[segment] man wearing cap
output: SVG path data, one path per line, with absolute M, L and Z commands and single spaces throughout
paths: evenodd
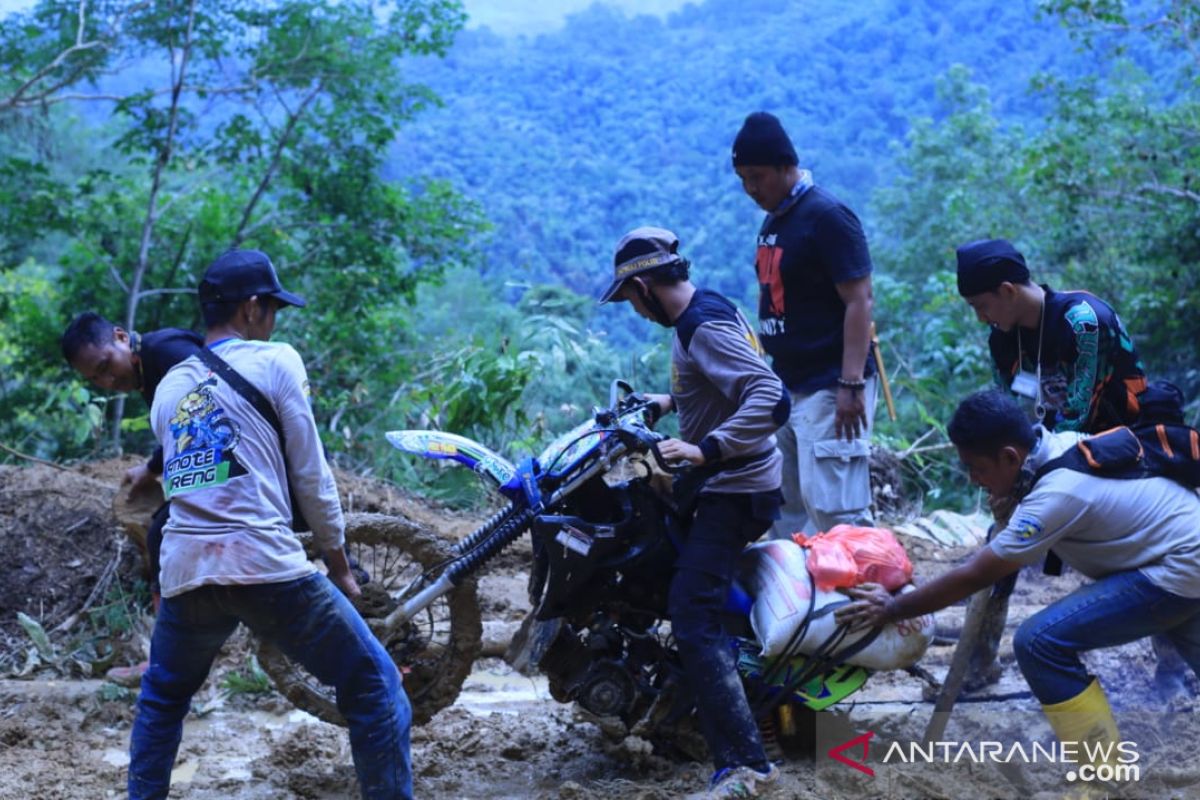
M 748 115 L 733 144 L 732 163 L 746 193 L 767 213 L 759 231 L 755 261 L 760 293 L 758 334 L 775 370 L 792 395 L 791 418 L 778 435 L 783 461 L 784 512 L 772 535 L 786 539 L 794 533 L 824 531 L 839 523 L 872 524 L 869 467 L 869 442 L 876 396 L 875 366 L 869 357 L 873 299 L 871 279 L 872 265 L 863 228 L 854 213 L 829 192 L 814 184 L 810 171 L 799 169 L 796 151 L 778 119 L 765 111 Z
M 1004 388 L 1033 401 L 1036 416 L 1048 430 L 1096 433 L 1114 426 L 1134 423 L 1139 415 L 1139 397 L 1147 388 L 1144 370 L 1131 339 L 1113 308 L 1087 291 L 1053 291 L 1049 286 L 1033 284 L 1023 255 L 1003 238 L 968 242 L 957 249 L 958 290 L 980 320 L 990 325 L 989 346 L 998 381 Z
M 668 593 L 668 608 L 688 687 L 695 698 L 701 728 L 717 768 L 706 797 L 756 797 L 759 785 L 774 782 L 779 772 L 767 759 L 720 621 L 737 559 L 746 544 L 762 535 L 779 515 L 781 461 L 772 435 L 788 417 L 790 396 L 764 361 L 754 333 L 733 304 L 715 292 L 697 288 L 689 281 L 689 262 L 678 253 L 679 240 L 663 228 L 642 227 L 625 234 L 616 247 L 613 278 L 599 302 L 628 301 L 642 317 L 674 330 L 670 394 L 650 396 L 664 413 L 674 409 L 679 415 L 680 438 L 658 443 L 663 457 L 692 463 L 688 499 L 676 488 L 681 506 L 695 498 L 692 520 Z
M 162 602 L 152 635 L 150 665 L 142 681 L 132 733 L 128 788 L 131 799 L 165 798 L 191 697 L 205 681 L 217 651 L 241 621 L 337 691 L 337 705 L 346 719 L 361 795 L 365 798 L 410 798 L 412 793 L 409 748 L 411 710 L 395 665 L 344 595 L 357 596 L 360 591 L 343 550 L 344 522 L 333 476 L 325 460 L 307 395 L 309 384 L 302 359 L 290 345 L 268 343 L 279 307 L 305 305 L 304 299 L 283 289 L 268 257 L 257 250 L 233 250 L 219 257 L 207 270 L 198 290 L 207 331 L 204 344 L 224 365 L 194 355 L 175 366 L 161 382 L 151 412 L 151 424 L 164 450 L 164 489 L 172 502 L 161 551 Z M 329 567 L 328 578 L 316 571 L 294 533 L 289 486 Z M 244 393 L 229 382 L 238 376 L 261 394 L 276 414 L 283 438 Z
M 998 385 L 1032 402 L 1036 420 L 1049 431 L 1095 433 L 1140 421 L 1148 388 L 1144 369 L 1130 337 L 1113 307 L 1086 291 L 1055 291 L 1047 285 L 1033 284 L 1024 256 L 1005 239 L 987 239 L 968 242 L 957 249 L 957 280 L 959 292 L 981 321 L 992 327 L 988 342 Z M 1157 656 L 1155 683 L 1165 696 L 1185 691 L 1185 665 L 1172 644 L 1160 636 L 1151 639 Z M 972 666 L 972 683 L 986 683 L 999 675 L 991 666 L 1001 631 L 991 630 Z M 999 527 L 1006 524 L 1017 499 L 1005 496 L 988 498 Z M 1002 602 L 1011 591 L 1015 575 L 993 594 Z M 1052 554 L 1045 570 L 1058 575 L 1058 557 Z

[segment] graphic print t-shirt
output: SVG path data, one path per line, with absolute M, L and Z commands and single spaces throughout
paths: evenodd
M 837 291 L 836 285 L 868 276 L 873 270 L 862 225 L 851 210 L 822 188 L 815 185 L 779 214 L 769 214 L 760 229 L 756 253 L 756 271 L 760 290 L 759 329 L 761 342 L 772 359 L 772 367 L 792 392 L 809 393 L 834 386 L 841 374 L 846 307 Z M 869 357 L 864 365 L 864 376 L 874 375 L 874 363 Z
M 1139 412 L 1137 396 L 1145 387 L 1145 373 L 1133 343 L 1117 314 L 1109 305 L 1090 293 L 1079 291 L 1056 292 L 1043 284 L 1045 292 L 1045 329 L 993 330 L 989 337 L 989 346 L 999 381 L 1008 389 L 1019 371 L 1036 373 L 1041 333 L 1041 366 L 1043 401 L 1048 410 L 1044 425 L 1053 431 L 1097 432 L 1119 425 L 1134 424 Z
M 325 461 L 307 398 L 307 377 L 300 356 L 289 345 L 228 340 L 213 349 L 274 405 L 287 437 L 289 475 L 275 430 L 250 403 L 194 356 L 169 371 L 157 390 L 150 421 L 164 449 L 164 490 L 172 502 L 161 551 L 161 585 L 167 598 L 206 584 L 251 584 L 281 582 L 304 576 L 315 570 L 291 529 L 292 513 L 288 496 L 289 477 L 320 549 L 342 546 L 343 520 L 333 477 Z

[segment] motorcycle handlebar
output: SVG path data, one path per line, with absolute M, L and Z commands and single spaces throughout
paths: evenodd
M 615 379 L 611 382 L 608 408 L 602 414 L 610 415 L 610 420 L 614 420 L 623 414 L 633 411 L 641 411 L 647 427 L 637 426 L 630 431 L 640 444 L 651 453 L 657 465 L 664 471 L 670 474 L 677 474 L 687 471 L 692 465 L 687 463 L 672 465 L 665 460 L 658 447 L 658 443 L 666 437 L 656 433 L 650 428 L 661 416 L 662 412 L 657 403 L 636 392 L 629 383 L 621 379 Z

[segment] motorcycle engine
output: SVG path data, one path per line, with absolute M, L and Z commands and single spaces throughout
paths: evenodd
M 548 625 L 544 624 L 549 629 L 557 628 L 552 641 L 538 660 L 537 667 L 549 677 L 551 694 L 560 702 L 577 702 L 586 710 L 599 716 L 624 716 L 631 711 L 637 698 L 637 687 L 631 669 L 613 656 L 620 653 L 619 640 L 611 633 L 593 633 L 586 642 L 569 624 Z
M 631 709 L 636 697 L 636 688 L 632 677 L 626 668 L 620 664 L 610 661 L 598 661 L 591 664 L 574 689 L 576 695 L 575 699 L 585 709 L 600 716 L 623 716 Z

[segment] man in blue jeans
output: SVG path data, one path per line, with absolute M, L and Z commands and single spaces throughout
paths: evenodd
M 790 395 L 764 361 L 753 332 L 737 308 L 722 295 L 693 286 L 689 278 L 690 263 L 678 253 L 679 239 L 667 229 L 645 226 L 627 233 L 616 246 L 613 277 L 599 302 L 626 301 L 643 317 L 673 330 L 670 395 L 652 395 L 662 412 L 678 412 L 680 437 L 659 443 L 663 457 L 691 462 L 695 511 L 669 587 L 668 610 L 688 688 L 695 698 L 698 719 L 716 770 L 704 798 L 753 798 L 780 775 L 767 758 L 720 620 L 738 559 L 745 545 L 762 535 L 779 515 L 781 459 L 774 446 L 774 433 L 788 418 Z M 677 488 L 676 494 L 681 506 L 689 502 Z
M 361 593 L 343 549 L 344 522 L 333 476 L 324 457 L 308 398 L 308 380 L 301 357 L 289 345 L 268 343 L 279 307 L 305 305 L 304 299 L 283 290 L 269 258 L 256 250 L 233 250 L 219 257 L 207 270 L 198 290 L 206 326 L 205 346 L 265 398 L 277 416 L 283 436 L 229 380 L 238 380 L 193 356 L 173 367 L 161 381 L 151 411 L 151 424 L 164 450 L 163 488 L 172 504 L 160 552 L 161 605 L 152 636 L 149 668 L 143 677 L 132 734 L 128 787 L 131 800 L 165 799 L 190 700 L 206 679 L 216 653 L 241 621 L 336 690 L 338 707 L 348 723 L 352 752 L 362 797 L 377 800 L 412 797 L 409 741 L 411 710 L 397 668 L 346 597 Z M 329 567 L 328 579 L 316 570 L 293 531 L 289 486 Z
M 1112 762 L 1111 745 L 1120 740 L 1104 691 L 1078 658 L 1081 652 L 1120 645 L 1161 633 L 1172 642 L 1194 672 L 1200 671 L 1200 496 L 1194 491 L 1163 476 L 1128 479 L 1087 474 L 1064 467 L 1052 468 L 1035 478 L 1041 467 L 1088 437 L 1076 432 L 1050 433 L 1040 426 L 1032 427 L 1014 398 L 994 389 L 969 396 L 956 411 L 947 430 L 972 480 L 994 496 L 1022 496 L 1007 526 L 967 562 L 906 594 L 894 597 L 880 586 L 868 584 L 850 591 L 859 600 L 835 612 L 837 620 L 865 628 L 914 617 L 946 607 L 1028 565 L 1040 562 L 1052 547 L 1066 564 L 1094 580 L 1025 620 L 1015 634 L 1013 646 L 1019 666 L 1061 742 L 1091 742 L 1090 751 L 1108 755 L 1087 760 Z

